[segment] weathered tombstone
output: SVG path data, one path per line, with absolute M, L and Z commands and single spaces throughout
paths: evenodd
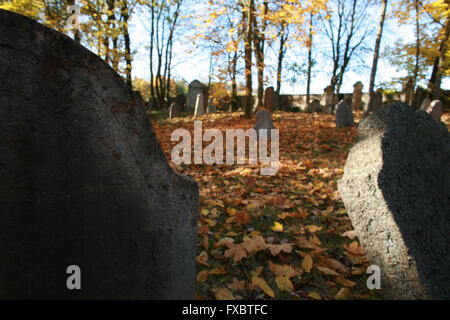
M 426 111 L 430 105 L 431 101 L 431 99 L 427 96 L 422 102 L 420 108 L 421 111 Z
M 272 87 L 267 87 L 264 93 L 264 109 L 265 109 L 272 113 L 273 112 L 274 104 L 274 88 Z
M 322 110 L 323 112 L 328 114 L 331 113 L 332 108 L 334 104 L 334 91 L 332 85 L 328 86 L 324 89 L 324 106 Z
M 215 113 L 216 111 L 216 105 L 214 104 L 214 100 L 215 99 L 211 98 L 208 100 L 207 113 Z
M 375 111 L 379 110 L 382 106 L 383 100 L 383 90 L 380 88 L 379 88 L 375 91 L 374 96 L 373 105 L 373 109 L 371 110 Z
M 312 112 L 320 112 L 321 110 L 320 100 L 316 99 L 313 99 L 311 105 Z
M 204 92 L 207 88 L 207 86 L 203 84 L 199 81 L 198 80 L 194 80 L 189 84 L 188 89 L 188 96 L 187 101 L 188 99 L 187 106 L 188 108 L 193 109 L 195 108 L 196 104 L 197 95 L 200 93 L 204 93 Z
M 414 82 L 412 78 L 410 77 L 409 77 L 403 82 L 402 87 L 401 101 L 408 104 L 408 105 L 413 106 L 414 94 Z
M 267 131 L 267 138 L 271 140 L 271 129 L 275 129 L 271 117 L 271 113 L 268 111 L 263 109 L 256 112 L 256 123 L 254 127 L 256 131 L 257 136 L 259 139 L 259 130 L 262 129 L 266 129 Z
M 421 299 L 425 298 L 450 299 L 450 209 L 450 135 L 445 124 L 436 122 L 423 112 L 416 112 L 405 103 L 396 102 L 366 118 L 359 124 L 357 141 L 350 151 L 346 161 L 343 178 L 338 182 L 338 188 L 354 228 L 356 230 L 370 262 L 381 269 L 381 288 L 388 299 Z
M 353 110 L 361 110 L 363 106 L 362 97 L 363 93 L 362 92 L 363 88 L 363 84 L 359 81 L 355 83 L 353 87 L 354 87 L 352 98 L 352 102 L 351 107 L 352 105 Z
M 337 105 L 335 109 L 335 114 L 336 128 L 338 129 L 342 127 L 352 126 L 356 123 L 354 123 L 354 118 L 352 109 L 345 100 L 341 100 Z
M 439 100 L 433 100 L 428 108 L 427 108 L 426 112 L 430 114 L 435 121 L 439 122 L 441 121 L 441 117 L 443 113 L 443 105 L 441 101 Z
M 204 101 L 204 95 L 203 93 L 199 93 L 197 96 L 195 107 L 194 117 L 200 116 L 205 114 Z
M 414 108 L 415 110 L 419 110 L 421 105 L 427 94 L 425 89 L 419 86 L 417 86 L 416 91 L 414 97 Z
M 114 70 L 96 55 L 66 36 L 25 17 L 8 11 L 0 10 L 0 89 L 0 126 L 3 130 L 0 145 L 0 235 L 0 299 L 192 299 L 194 295 L 196 268 L 196 232 L 198 209 L 198 189 L 193 179 L 175 173 L 169 166 L 141 102 L 135 99 L 133 93 Z M 80 278 L 81 290 L 68 290 L 78 283 Z
M 185 111 L 186 105 L 186 97 L 182 94 L 178 94 L 176 97 L 175 103 L 176 101 L 180 107 L 180 111 L 183 112 Z
M 170 105 L 169 110 L 169 119 L 174 119 L 172 118 L 180 117 L 181 108 L 178 102 L 174 102 Z

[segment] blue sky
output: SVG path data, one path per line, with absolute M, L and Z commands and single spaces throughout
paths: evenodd
M 181 41 L 177 41 L 174 50 L 173 67 L 172 74 L 178 79 L 183 78 L 189 82 L 195 79 L 205 82 L 208 80 L 209 56 L 203 48 L 190 52 L 192 45 L 188 35 Z M 143 24 L 149 22 L 144 13 L 136 13 L 132 21 L 131 30 L 132 48 L 137 51 L 133 61 L 133 76 L 149 80 L 149 59 L 146 47 L 148 40 L 148 33 Z M 314 55 L 318 62 L 313 70 L 314 74 L 311 85 L 311 93 L 322 93 L 324 88 L 329 84 L 331 62 L 319 57 L 325 43 L 320 41 L 315 48 Z M 345 76 L 341 92 L 344 93 L 353 91 L 353 84 L 357 81 L 361 81 L 364 86 L 364 91 L 368 90 L 370 73 L 372 62 L 372 52 L 363 61 L 361 70 L 355 71 L 348 71 Z M 412 41 L 414 37 L 414 32 L 411 26 L 400 26 L 392 19 L 386 20 L 381 46 L 381 52 L 387 44 L 393 43 L 396 39 L 400 38 L 406 41 Z M 384 81 L 388 81 L 395 77 L 405 76 L 407 72 L 397 72 L 395 68 L 390 65 L 387 59 L 379 58 L 376 84 Z M 285 66 L 295 61 L 301 63 L 306 61 L 306 50 L 299 45 L 294 43 L 292 48 L 288 49 Z M 266 62 L 267 68 L 266 75 L 269 79 L 267 86 L 275 86 L 275 80 L 274 71 L 277 66 L 273 49 L 268 48 L 266 54 Z M 289 94 L 302 94 L 306 92 L 306 85 L 304 81 L 293 86 L 287 81 L 283 81 L 281 88 L 282 93 Z M 379 8 L 374 8 L 373 19 L 374 30 L 378 25 L 378 16 Z M 442 88 L 450 90 L 450 79 L 443 79 Z M 374 46 L 374 35 L 368 41 L 369 48 Z M 253 78 L 256 82 L 256 74 Z M 257 88 L 255 83 L 253 87 Z

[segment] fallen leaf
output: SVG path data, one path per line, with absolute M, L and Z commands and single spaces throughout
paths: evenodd
M 336 277 L 332 280 L 338 284 L 339 284 L 346 287 L 353 287 L 357 284 L 356 283 L 352 281 L 342 277 Z
M 306 255 L 303 260 L 301 265 L 303 269 L 306 273 L 310 273 L 311 270 L 313 265 L 313 261 L 310 255 Z
M 326 267 L 318 266 L 316 266 L 318 270 L 319 270 L 322 275 L 325 275 L 338 276 L 342 277 L 342 275 Z
M 272 230 L 276 232 L 283 232 L 283 225 L 280 223 L 275 221 L 274 224 L 275 225 L 271 227 Z
M 246 211 L 242 211 L 238 213 L 237 213 L 235 217 L 236 220 L 239 224 L 244 225 L 249 224 L 251 219 L 249 213 Z
M 240 245 L 238 245 L 232 244 L 230 248 L 224 252 L 226 253 L 223 255 L 227 258 L 233 257 L 234 261 L 237 262 L 247 257 L 247 253 L 244 247 Z
M 276 297 L 275 296 L 274 292 L 266 282 L 264 279 L 256 276 L 253 276 L 251 280 L 252 283 L 257 286 L 262 290 L 269 296 L 272 298 Z
M 278 288 L 283 291 L 292 292 L 294 289 L 294 287 L 292 283 L 289 279 L 289 278 L 285 276 L 279 275 L 280 276 L 276 276 L 275 281 Z
M 320 295 L 316 292 L 312 292 L 308 294 L 309 297 L 314 299 L 316 300 L 320 300 L 322 299 Z
M 205 208 L 203 208 L 200 213 L 201 213 L 201 215 L 207 216 L 209 214 L 209 210 Z
M 237 215 L 236 214 L 236 209 L 232 208 L 227 208 L 227 211 L 228 215 L 233 216 Z
M 219 300 L 235 300 L 235 299 L 233 295 L 228 289 L 224 288 L 220 290 L 216 293 L 216 299 Z
M 351 293 L 350 289 L 346 288 L 341 288 L 336 294 L 334 298 L 338 300 L 348 300 L 350 298 L 351 294 Z
M 198 273 L 196 278 L 198 282 L 203 283 L 207 280 L 208 276 L 208 270 L 203 270 Z
M 244 240 L 242 245 L 246 250 L 249 255 L 252 251 L 256 251 L 265 250 L 267 246 L 263 237 L 259 235 L 256 235 L 251 238 L 245 236 L 243 240 Z
M 295 268 L 289 265 L 281 265 L 274 263 L 271 261 L 269 261 L 269 269 L 274 275 L 279 276 L 284 276 L 288 278 L 291 278 L 300 274 L 300 272 L 296 270 L 295 269 Z
M 344 245 L 343 247 L 349 252 L 355 255 L 364 255 L 365 253 L 363 249 L 359 244 L 357 241 L 353 241 L 350 245 Z
M 239 281 L 236 277 L 233 277 L 233 282 L 231 284 L 227 284 L 227 286 L 230 290 L 237 291 L 241 291 L 245 290 L 245 280 L 243 280 Z
M 351 230 L 346 232 L 345 232 L 340 235 L 343 237 L 347 237 L 351 239 L 355 239 L 353 238 L 357 237 L 357 234 L 355 230 Z
M 203 246 L 208 252 L 209 248 L 209 242 L 208 237 L 205 233 L 203 240 Z
M 214 275 L 223 275 L 228 273 L 229 272 L 225 269 L 227 268 L 223 266 L 219 268 L 214 268 L 209 271 L 209 274 Z
M 197 258 L 196 261 L 201 264 L 209 267 L 209 264 L 207 263 L 208 257 L 208 255 L 206 251 L 202 251 Z
M 321 230 L 322 228 L 323 227 L 319 227 L 315 225 L 308 225 L 304 227 L 306 228 L 304 229 L 307 229 L 310 233 L 314 233 Z
M 281 251 L 288 253 L 291 253 L 293 245 L 289 243 L 283 243 L 285 244 L 275 245 L 271 244 L 267 245 L 272 255 L 274 256 L 278 255 Z

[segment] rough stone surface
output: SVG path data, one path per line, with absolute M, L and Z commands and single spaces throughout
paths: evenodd
M 351 108 L 346 101 L 342 100 L 337 104 L 335 111 L 335 116 L 336 128 L 338 129 L 342 127 L 352 126 L 356 123 L 354 123 L 354 118 L 353 113 Z
M 271 139 L 271 129 L 275 129 L 271 118 L 271 114 L 269 111 L 265 110 L 258 110 L 256 114 L 256 123 L 254 127 L 255 131 L 256 129 L 257 136 L 259 139 L 259 130 L 262 129 L 267 129 L 267 135 L 268 139 Z
M 431 105 L 427 108 L 426 112 L 430 114 L 435 121 L 439 122 L 441 121 L 441 117 L 443 113 L 443 105 L 441 101 L 439 100 L 434 100 L 429 104 Z
M 338 182 L 339 191 L 349 216 L 370 261 L 381 268 L 381 286 L 387 298 L 395 299 L 450 298 L 450 210 L 450 135 L 446 126 L 436 122 L 424 112 L 416 112 L 406 104 L 397 102 L 379 110 L 360 123 L 357 141 L 350 151 L 345 165 L 343 178 Z
M 117 73 L 97 56 L 66 36 L 25 17 L 8 11 L 0 10 L 0 125 L 2 132 L 0 143 L 0 299 L 57 299 L 193 299 L 195 283 L 196 231 L 198 208 L 198 188 L 192 179 L 174 173 L 167 162 L 143 107 Z M 65 284 L 69 275 L 65 273 L 69 265 L 78 265 L 81 269 L 81 290 L 68 290 Z
M 204 96 L 204 94 L 203 93 L 199 93 L 197 96 L 195 107 L 194 115 L 195 117 L 200 116 L 205 114 Z
M 358 110 L 362 109 L 363 106 L 362 97 L 363 84 L 359 81 L 358 81 L 354 84 L 354 88 L 352 98 L 352 102 L 351 106 L 352 106 L 354 110 Z

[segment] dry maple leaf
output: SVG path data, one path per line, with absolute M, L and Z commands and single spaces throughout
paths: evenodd
M 297 270 L 293 267 L 289 265 L 281 265 L 274 263 L 271 261 L 269 261 L 269 269 L 274 275 L 279 276 L 281 275 L 290 278 L 294 277 L 301 274 L 301 271 Z
M 275 281 L 278 288 L 283 291 L 292 292 L 294 289 L 294 287 L 292 283 L 289 279 L 290 278 L 280 275 L 278 276 L 276 276 Z
M 227 286 L 230 290 L 235 291 L 244 291 L 246 287 L 245 286 L 245 280 L 243 280 L 239 281 L 236 277 L 233 277 L 233 281 L 231 284 L 227 284 Z
M 199 263 L 209 267 L 209 264 L 207 263 L 208 257 L 208 255 L 206 251 L 202 251 L 197 258 L 196 261 Z
M 255 235 L 251 238 L 245 236 L 243 240 L 244 240 L 242 244 L 245 249 L 249 255 L 252 251 L 259 251 L 264 250 L 268 247 L 267 246 L 263 237 L 259 235 Z
M 242 245 L 239 245 L 231 244 L 229 249 L 225 251 L 225 252 L 224 256 L 227 258 L 233 257 L 234 261 L 237 262 L 247 257 L 247 253 L 245 249 Z
M 273 256 L 277 256 L 281 251 L 288 253 L 290 253 L 292 252 L 293 244 L 288 243 L 284 243 L 284 244 L 277 245 L 275 244 L 271 244 L 267 245 L 270 251 Z

